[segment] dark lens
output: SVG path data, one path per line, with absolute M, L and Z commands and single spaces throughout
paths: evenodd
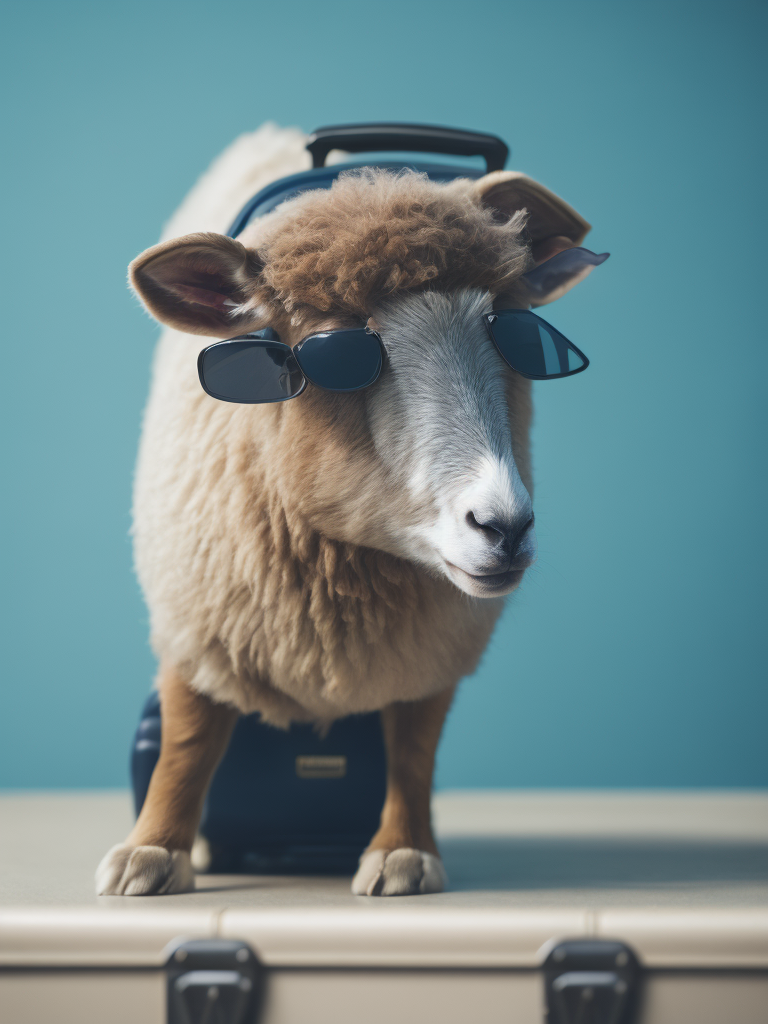
M 214 397 L 224 401 L 246 404 L 267 403 L 281 401 L 295 396 L 301 392 L 305 382 L 290 348 L 282 343 L 265 340 L 235 340 L 213 345 L 202 352 L 198 363 L 200 379 L 205 390 Z
M 539 317 L 528 311 L 500 311 L 489 316 L 487 321 L 494 341 L 502 356 L 509 365 L 523 375 L 535 378 L 557 377 L 577 372 L 588 365 L 586 358 L 558 331 Z
M 306 339 L 296 348 L 296 357 L 302 371 L 311 382 L 324 389 L 336 391 L 348 391 L 360 389 L 374 383 L 382 367 L 382 359 L 380 343 L 376 335 L 367 333 L 365 329 L 335 331 L 317 334 Z

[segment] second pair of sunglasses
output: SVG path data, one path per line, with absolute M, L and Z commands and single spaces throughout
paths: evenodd
M 198 359 L 199 379 L 206 393 L 219 400 L 242 404 L 274 403 L 297 397 L 305 390 L 308 381 L 325 390 L 347 392 L 363 389 L 376 381 L 383 366 L 383 347 L 379 335 L 364 328 L 323 332 L 308 337 L 293 348 L 281 342 L 276 334 L 269 329 L 211 345 L 201 352 Z M 529 310 L 510 309 L 491 312 L 483 317 L 488 333 L 505 362 L 524 377 L 541 380 L 573 375 L 586 369 L 589 363 L 585 355 L 556 329 Z

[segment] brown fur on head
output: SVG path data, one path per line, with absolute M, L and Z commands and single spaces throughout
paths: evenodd
M 500 223 L 490 207 L 485 207 L 474 184 L 466 179 L 440 186 L 418 172 L 406 171 L 395 173 L 369 168 L 342 174 L 330 190 L 316 190 L 301 195 L 279 211 L 258 243 L 264 265 L 259 285 L 251 304 L 287 310 L 294 323 L 310 321 L 319 313 L 364 319 L 385 299 L 397 293 L 429 289 L 448 293 L 463 288 L 478 288 L 496 293 L 504 290 L 525 270 L 530 258 L 522 233 L 526 214 L 519 210 Z

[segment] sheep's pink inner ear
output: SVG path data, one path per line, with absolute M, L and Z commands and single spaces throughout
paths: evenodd
M 258 256 L 233 239 L 212 233 L 196 233 L 166 242 L 147 250 L 130 265 L 130 280 L 135 290 L 151 314 L 163 323 L 186 332 L 221 337 L 230 337 L 261 325 L 262 318 L 258 311 L 240 308 L 253 295 L 262 266 Z
M 172 286 L 172 290 L 181 298 L 188 302 L 207 306 L 222 311 L 227 311 L 237 307 L 239 303 L 228 294 L 180 282 Z

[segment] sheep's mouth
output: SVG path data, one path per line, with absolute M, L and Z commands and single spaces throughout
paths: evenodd
M 524 575 L 525 569 L 513 569 L 502 573 L 483 575 L 472 574 L 445 560 L 451 578 L 460 588 L 477 596 L 484 596 L 493 597 L 510 592 L 518 586 Z

